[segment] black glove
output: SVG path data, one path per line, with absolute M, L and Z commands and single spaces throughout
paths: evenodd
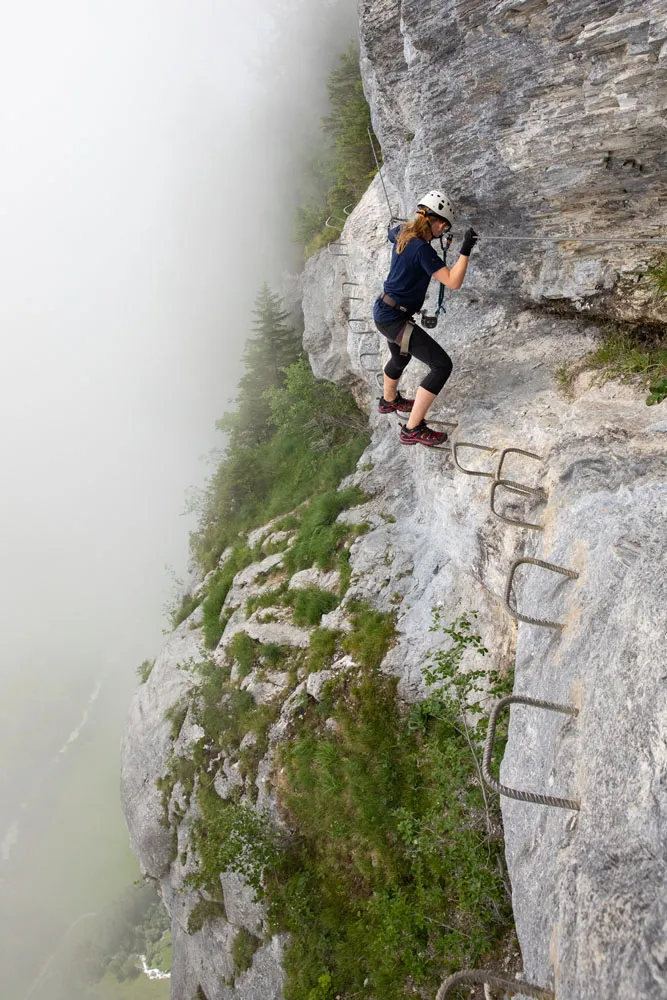
M 473 228 L 471 227 L 465 231 L 463 243 L 460 249 L 460 254 L 469 257 L 472 250 L 477 242 L 478 237 Z

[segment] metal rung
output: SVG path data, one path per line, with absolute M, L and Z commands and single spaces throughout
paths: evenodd
M 476 476 L 494 479 L 496 474 L 489 472 L 475 471 L 464 468 L 460 463 L 458 456 L 458 449 L 462 447 L 474 449 L 494 454 L 498 448 L 471 443 L 458 441 L 452 444 L 452 449 L 454 461 L 457 468 L 466 475 Z
M 341 232 L 345 224 L 345 220 L 338 219 L 331 214 L 325 222 L 325 226 Z M 343 224 L 341 225 L 332 225 L 330 220 L 333 219 Z
M 327 248 L 330 255 L 335 256 L 348 256 L 349 254 L 346 250 L 340 253 L 338 252 L 333 252 L 331 248 L 334 247 L 339 248 L 347 246 L 347 244 L 343 242 L 339 241 L 333 241 L 327 244 Z
M 495 973 L 482 970 L 461 970 L 451 976 L 442 983 L 436 995 L 436 1000 L 446 1000 L 451 996 L 458 986 L 466 984 L 484 984 L 504 990 L 515 995 L 520 994 L 540 1000 L 555 1000 L 554 991 L 523 981 L 500 976 Z
M 426 419 L 429 425 L 434 424 L 455 428 L 459 426 L 458 422 L 442 420 L 442 419 L 428 417 L 424 419 Z
M 514 560 L 510 567 L 504 595 L 505 606 L 510 614 L 515 620 L 535 625 L 557 629 L 564 629 L 564 624 L 544 619 L 538 619 L 523 615 L 510 605 L 510 599 L 514 574 L 519 565 L 524 564 L 535 565 L 575 580 L 579 577 L 579 573 L 535 558 L 523 557 Z
M 484 779 L 491 788 L 501 795 L 522 801 L 579 811 L 580 805 L 578 801 L 513 789 L 498 782 L 491 774 L 490 768 L 493 749 L 493 743 L 499 715 L 504 708 L 512 704 L 522 704 L 575 717 L 579 716 L 576 708 L 558 703 L 544 701 L 521 695 L 511 695 L 500 700 L 494 708 L 489 719 L 489 723 L 483 759 L 482 770 Z
M 341 289 L 344 293 L 344 289 L 346 285 L 348 285 L 358 287 L 359 283 L 352 281 L 343 281 L 342 284 Z
M 372 352 L 363 352 L 359 354 L 359 358 L 360 366 L 363 370 L 375 374 L 382 370 L 380 367 L 379 371 L 377 368 L 370 368 L 364 365 L 362 361 L 362 358 L 370 356 L 376 358 L 380 357 L 379 351 L 374 351 Z
M 505 515 L 500 513 L 495 509 L 494 502 L 496 489 L 501 485 L 512 492 L 520 495 L 538 497 L 541 499 L 547 499 L 544 491 L 538 488 L 525 487 L 510 480 L 495 479 L 491 484 L 490 499 L 490 509 L 493 514 L 505 523 L 541 531 L 543 530 L 543 525 L 531 523 L 518 519 L 510 518 Z
M 507 455 L 511 453 L 518 454 L 531 458 L 538 461 L 543 462 L 542 457 L 534 453 L 514 447 L 503 448 L 501 452 L 496 470 L 495 478 L 499 480 L 502 479 L 502 466 Z
M 349 216 L 353 210 L 356 204 L 355 202 L 349 204 L 343 208 L 343 211 L 346 216 Z
M 368 322 L 368 320 L 363 318 L 348 318 L 347 323 L 350 330 L 353 334 L 357 336 L 372 335 L 377 333 L 377 330 L 356 330 L 351 324 L 355 322 Z

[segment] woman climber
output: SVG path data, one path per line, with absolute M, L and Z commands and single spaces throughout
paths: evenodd
M 459 258 L 451 269 L 445 266 L 430 243 L 452 229 L 454 218 L 453 207 L 447 195 L 433 189 L 420 200 L 413 219 L 388 231 L 388 239 L 393 245 L 390 272 L 384 284 L 384 292 L 375 302 L 373 315 L 377 328 L 389 342 L 391 357 L 384 369 L 383 397 L 377 406 L 380 413 L 400 412 L 409 414 L 407 425 L 401 426 L 400 443 L 436 446 L 448 439 L 446 433 L 434 431 L 425 424 L 425 414 L 451 374 L 452 362 L 445 350 L 413 320 L 413 314 L 421 310 L 432 276 L 451 290 L 460 288 L 465 277 L 470 253 L 477 241 L 477 235 L 471 227 L 466 230 Z M 404 399 L 398 391 L 398 380 L 412 356 L 428 365 L 430 370 L 421 383 L 414 400 Z

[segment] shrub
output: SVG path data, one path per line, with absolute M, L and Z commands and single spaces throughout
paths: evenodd
M 342 491 L 331 489 L 314 498 L 309 507 L 304 511 L 298 533 L 293 545 L 285 557 L 285 565 L 292 572 L 310 567 L 314 565 L 323 570 L 332 568 L 335 554 L 349 536 L 350 526 L 335 521 L 343 510 L 361 503 L 367 498 L 360 489 L 353 487 Z
M 339 598 L 330 592 L 314 587 L 309 587 L 294 591 L 293 602 L 294 611 L 293 615 L 295 624 L 302 626 L 310 626 L 319 625 L 322 615 L 332 611 L 339 603 Z
M 390 613 L 383 613 L 373 609 L 365 602 L 350 602 L 348 608 L 351 612 L 352 631 L 343 637 L 342 646 L 359 664 L 368 669 L 378 669 L 393 640 L 395 635 L 394 616 Z
M 154 660 L 144 660 L 137 669 L 137 674 L 139 678 L 140 684 L 144 684 L 148 679 L 152 671 L 156 661 Z
M 235 634 L 229 647 L 231 655 L 238 665 L 238 676 L 242 678 L 248 675 L 252 670 L 256 664 L 258 645 L 256 641 L 249 637 L 246 633 L 241 631 Z
M 224 902 L 216 900 L 212 900 L 201 898 L 195 905 L 188 918 L 187 929 L 187 934 L 193 934 L 201 930 L 204 925 L 208 920 L 221 919 L 226 919 L 226 914 Z
M 235 976 L 239 975 L 248 969 L 251 965 L 255 951 L 260 947 L 261 941 L 255 936 L 250 933 L 244 928 L 239 928 L 232 944 L 231 954 L 234 964 Z
M 182 596 L 180 604 L 171 614 L 171 618 L 172 628 L 175 629 L 194 612 L 201 602 L 201 597 L 194 597 L 189 593 Z
M 396 681 L 367 666 L 359 677 L 354 670 L 341 682 L 334 705 L 307 705 L 290 742 L 281 746 L 278 764 L 284 772 L 280 785 L 281 804 L 295 834 L 272 868 L 266 871 L 266 888 L 273 924 L 291 934 L 286 959 L 285 1000 L 310 1000 L 314 997 L 359 994 L 399 1000 L 414 992 L 423 997 L 435 992 L 444 972 L 487 958 L 513 923 L 501 873 L 502 839 L 489 837 L 484 821 L 484 803 L 473 758 L 452 705 L 445 704 L 439 718 L 429 717 L 422 730 L 411 729 L 396 697 Z M 326 711 L 337 721 L 333 733 L 324 724 Z

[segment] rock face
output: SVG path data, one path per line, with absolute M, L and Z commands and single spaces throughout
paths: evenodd
M 667 687 L 662 640 L 667 626 L 667 410 L 644 404 L 645 393 L 633 385 L 597 384 L 580 375 L 568 397 L 556 386 L 555 371 L 591 351 L 606 317 L 665 324 L 667 315 L 636 275 L 654 250 L 644 244 L 480 241 L 462 290 L 450 293 L 435 335 L 454 359 L 454 374 L 433 410 L 454 439 L 496 449 L 495 453 L 460 448 L 458 462 L 468 470 L 494 473 L 501 448 L 515 446 L 540 457 L 507 454 L 502 475 L 545 491 L 543 501 L 496 490 L 496 508 L 506 517 L 539 525 L 540 531 L 505 522 L 490 511 L 491 479 L 467 475 L 455 466 L 451 449 L 400 448 L 397 418 L 375 413 L 376 376 L 389 353 L 369 318 L 390 259 L 385 237 L 389 210 L 378 177 L 347 221 L 339 246 L 310 258 L 303 278 L 305 342 L 316 375 L 351 382 L 370 411 L 372 441 L 351 480 L 373 497 L 365 506 L 340 517 L 372 526 L 351 547 L 352 582 L 342 605 L 323 618 L 323 626 L 346 628 L 346 602 L 359 598 L 397 614 L 398 641 L 383 662 L 408 700 L 424 697 L 423 656 L 437 642 L 429 632 L 433 607 L 448 621 L 472 607 L 495 666 L 515 668 L 515 692 L 578 708 L 576 719 L 515 705 L 500 779 L 509 786 L 579 800 L 579 812 L 503 799 L 507 856 L 526 979 L 555 989 L 558 1000 L 656 1000 L 667 995 Z M 442 185 L 458 206 L 458 235 L 471 222 L 481 234 L 649 236 L 667 232 L 667 14 L 659 3 L 435 0 L 360 0 L 363 80 L 385 159 L 384 178 L 393 214 L 407 215 L 420 192 Z M 133 702 L 123 754 L 123 800 L 134 848 L 146 872 L 159 880 L 175 926 L 172 998 L 190 1000 L 200 983 L 209 1000 L 279 998 L 284 938 L 270 936 L 255 953 L 251 967 L 232 985 L 231 943 L 240 926 L 255 934 L 263 918 L 246 886 L 224 886 L 227 915 L 188 936 L 187 919 L 196 901 L 175 861 L 156 786 L 171 748 L 167 709 L 187 698 L 191 678 L 177 665 L 204 654 L 198 612 L 176 629 Z M 240 629 L 264 641 L 306 646 L 309 634 L 261 608 L 248 618 L 243 602 L 281 572 L 278 555 L 239 573 L 222 612 L 229 618 L 216 659 Z M 327 670 L 283 690 L 284 676 L 249 675 L 245 687 L 260 700 L 285 697 L 256 776 L 257 804 L 277 817 L 271 784 L 272 754 L 303 697 L 319 698 Z M 519 556 L 536 557 L 577 572 L 573 580 L 529 564 L 517 568 L 511 601 L 521 614 L 560 623 L 560 629 L 515 622 L 503 602 L 509 566 Z M 220 795 L 239 789 L 232 761 L 220 762 Z M 413 361 L 402 382 L 404 395 L 414 391 L 425 370 Z M 271 538 L 272 524 L 254 531 L 252 545 Z

